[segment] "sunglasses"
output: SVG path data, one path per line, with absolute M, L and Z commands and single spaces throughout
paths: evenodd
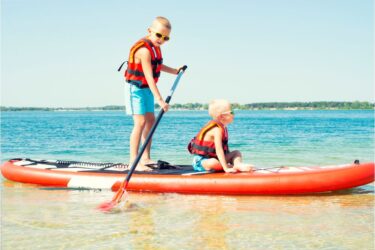
M 220 114 L 229 114 L 234 115 L 234 111 L 232 110 L 230 111 L 228 111 Z
M 171 37 L 167 36 L 160 34 L 162 33 L 154 32 L 156 36 L 156 37 L 161 38 L 165 41 L 167 41 L 171 39 L 169 38 Z

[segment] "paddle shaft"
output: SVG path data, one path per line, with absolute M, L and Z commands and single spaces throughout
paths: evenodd
M 161 109 L 155 121 L 155 122 L 150 130 L 136 158 L 132 164 L 132 165 L 126 177 L 123 189 L 126 189 L 132 175 L 141 158 L 149 143 L 159 123 L 165 112 L 163 109 Z M 172 87 L 168 96 L 165 101 L 168 105 L 170 101 L 175 90 L 182 75 L 185 71 L 187 68 L 186 64 L 180 71 L 177 76 Z

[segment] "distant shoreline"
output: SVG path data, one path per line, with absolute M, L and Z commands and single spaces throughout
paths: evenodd
M 355 101 L 356 102 L 275 102 L 259 103 L 241 104 L 233 103 L 232 108 L 236 110 L 374 110 L 375 103 Z M 116 105 L 108 105 L 110 106 L 96 107 L 69 107 L 71 108 L 63 107 L 58 107 L 54 108 L 50 107 L 16 107 L 0 106 L 0 111 L 4 112 L 9 111 L 125 111 L 125 107 Z M 195 103 L 188 103 L 184 104 L 171 104 L 171 110 L 207 110 L 209 104 Z M 155 109 L 160 109 L 159 105 L 155 104 Z

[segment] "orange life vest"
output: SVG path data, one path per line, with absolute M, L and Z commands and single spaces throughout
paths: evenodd
M 229 152 L 228 141 L 228 135 L 227 128 L 225 127 L 220 123 L 216 121 L 212 120 L 203 127 L 200 131 L 190 142 L 188 146 L 188 149 L 191 154 L 195 154 L 207 157 L 217 158 L 216 150 L 215 147 L 215 143 L 212 141 L 206 141 L 205 142 L 204 137 L 207 132 L 215 127 L 217 127 L 221 128 L 222 132 L 222 142 L 224 153 L 228 153 Z
M 143 71 L 141 63 L 135 63 L 134 55 L 137 50 L 142 47 L 146 47 L 149 51 L 151 55 L 151 61 L 153 77 L 156 84 L 160 76 L 161 66 L 163 62 L 162 55 L 160 47 L 155 47 L 150 40 L 146 38 L 142 38 L 132 46 L 129 55 L 127 71 L 126 69 L 125 74 L 126 81 L 130 83 L 134 83 L 140 87 L 149 87 Z

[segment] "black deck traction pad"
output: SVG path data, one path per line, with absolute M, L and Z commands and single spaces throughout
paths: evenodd
M 52 170 L 57 168 L 61 170 L 65 168 L 69 169 L 78 168 L 88 170 L 80 170 L 79 172 L 107 173 L 122 174 L 126 174 L 129 172 L 129 168 L 128 164 L 120 163 L 107 163 L 91 162 L 75 161 L 57 160 L 53 161 L 47 160 L 35 160 L 27 158 L 17 158 L 11 160 L 18 161 L 22 161 L 20 160 L 31 162 L 28 164 L 24 164 L 21 166 L 29 166 L 41 164 L 51 166 L 50 168 L 46 167 L 45 169 Z M 139 171 L 135 170 L 135 173 L 150 174 L 171 174 L 178 175 L 190 173 L 194 173 L 195 172 L 191 165 L 173 165 L 165 161 L 160 160 L 155 164 L 147 164 L 148 167 L 150 167 L 150 171 Z M 119 168 L 119 169 L 124 168 L 123 172 L 120 170 L 113 170 L 107 169 L 112 167 Z

